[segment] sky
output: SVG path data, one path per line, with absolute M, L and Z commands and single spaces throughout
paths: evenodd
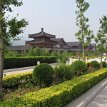
M 29 34 L 37 33 L 41 31 L 41 28 L 44 28 L 44 31 L 48 33 L 56 35 L 57 38 L 65 38 L 63 39 L 67 42 L 77 41 L 75 34 L 78 30 L 78 28 L 76 25 L 76 16 L 75 12 L 77 9 L 76 4 L 76 0 L 22 0 L 23 4 L 23 6 L 16 8 L 13 7 L 13 13 L 8 13 L 8 14 L 10 17 L 15 16 L 18 14 L 19 14 L 18 19 L 25 18 L 29 23 L 29 25 L 25 28 L 24 29 L 24 33 L 19 35 L 19 36 L 21 40 L 13 42 L 13 45 L 24 45 L 25 41 L 30 40 L 28 37 L 28 33 Z M 90 6 L 85 15 L 89 18 L 89 22 L 90 28 L 92 31 L 93 29 L 95 36 L 99 28 L 100 24 L 99 25 L 99 20 L 103 15 L 107 15 L 107 0 L 86 0 L 90 5 Z

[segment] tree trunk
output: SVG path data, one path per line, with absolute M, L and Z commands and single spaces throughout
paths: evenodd
M 84 42 L 85 44 L 84 35 L 83 24 L 82 26 L 82 33 L 81 31 L 83 41 L 82 42 L 82 48 L 83 60 L 85 63 L 85 47 Z
M 2 29 L 3 19 L 3 15 L 2 4 L 2 0 L 0 0 L 0 98 L 3 98 L 1 97 L 2 95 L 2 88 L 3 74 L 3 46 L 4 48 L 3 44 L 3 40 Z
M 107 64 L 107 53 L 106 51 L 106 55 L 105 60 Z
M 2 87 L 3 75 L 3 42 L 1 38 L 0 39 L 0 98 L 3 98 L 1 97 L 2 91 Z
M 101 52 L 101 58 L 100 67 L 103 68 L 102 63 L 102 59 L 103 57 Z
M 82 47 L 83 49 L 83 53 L 82 51 L 83 55 L 83 61 L 85 61 L 85 50 L 84 43 Z

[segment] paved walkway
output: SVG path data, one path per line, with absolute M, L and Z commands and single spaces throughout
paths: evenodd
M 10 75 L 15 74 L 28 72 L 32 72 L 35 66 L 31 66 L 29 67 L 17 68 L 4 70 L 4 75 Z
M 86 106 L 89 107 L 107 107 L 107 84 L 106 86 L 93 100 Z
M 36 66 L 31 66 L 29 67 L 17 68 L 4 70 L 4 75 L 7 74 L 5 75 L 10 75 L 15 74 L 28 72 L 32 72 L 35 67 Z M 52 67 L 54 67 L 58 64 L 55 63 L 50 64 Z
M 107 107 L 107 78 L 105 79 L 92 88 L 84 94 L 83 95 L 79 97 L 75 100 L 67 105 L 66 107 Z

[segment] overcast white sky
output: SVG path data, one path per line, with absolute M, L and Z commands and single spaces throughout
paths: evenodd
M 21 40 L 14 43 L 14 45 L 20 45 L 24 44 L 25 40 L 29 40 L 28 38 L 28 34 L 36 33 L 40 32 L 41 28 L 44 28 L 45 32 L 52 34 L 55 34 L 57 38 L 64 38 L 66 42 L 67 40 L 68 42 L 72 41 L 76 41 L 75 32 L 77 32 L 78 28 L 75 23 L 76 21 L 76 15 L 75 13 L 76 9 L 76 5 L 75 1 L 77 0 L 21 0 L 23 1 L 23 5 L 22 7 L 14 8 L 14 12 L 9 15 L 12 16 L 16 16 L 17 13 L 19 13 L 19 18 L 25 18 L 29 23 L 29 24 L 24 31 L 24 33 L 18 36 L 22 39 Z M 103 15 L 107 15 L 107 0 L 85 0 L 90 3 L 90 7 L 86 13 L 86 15 L 89 19 L 90 28 L 94 31 L 94 33 L 95 35 L 99 27 L 99 17 L 100 19 Z

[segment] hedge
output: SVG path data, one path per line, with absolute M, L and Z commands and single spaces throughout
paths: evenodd
M 63 107 L 70 102 L 85 92 L 100 81 L 104 79 L 106 76 L 107 78 L 107 69 L 104 69 L 97 71 L 93 73 L 88 74 L 80 76 L 80 77 L 72 79 L 72 80 L 64 82 L 58 85 L 53 86 L 48 88 L 42 89 L 36 92 L 32 92 L 25 95 L 21 97 L 17 98 L 16 98 L 13 100 L 7 103 L 7 102 L 3 102 L 6 104 L 8 104 L 9 107 Z
M 3 78 L 3 88 L 13 88 L 11 89 L 16 88 L 20 85 L 20 86 L 23 85 L 30 84 L 32 81 L 32 72 L 27 72 L 29 73 L 23 73 L 11 75 L 7 76 Z
M 21 58 L 23 57 L 15 58 L 5 58 L 4 61 L 4 69 L 17 68 L 25 67 L 32 66 L 36 65 L 38 60 L 39 61 L 42 63 L 55 63 L 57 59 L 56 57 L 52 56 L 38 56 L 36 57 L 25 57 Z

